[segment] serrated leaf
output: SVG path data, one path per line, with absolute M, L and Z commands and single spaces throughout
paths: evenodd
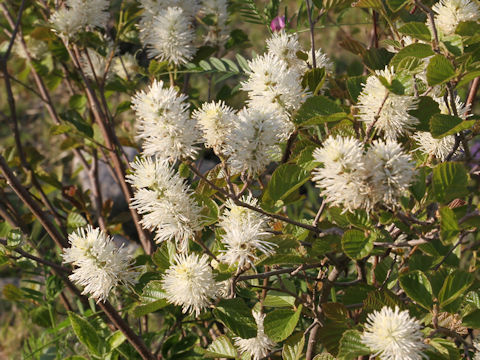
M 143 288 L 142 296 L 141 294 L 140 301 L 145 304 L 153 302 L 160 300 L 162 300 L 166 297 L 162 287 L 162 284 L 160 280 L 153 280 L 149 282 L 148 282 L 146 286 Z
M 456 237 L 460 231 L 457 218 L 453 210 L 446 206 L 439 209 L 440 217 L 440 238 L 444 244 L 448 244 L 452 242 Z
M 87 347 L 91 352 L 97 356 L 101 356 L 100 346 L 101 340 L 95 329 L 87 320 L 80 316 L 72 312 L 68 312 L 68 316 L 73 330 L 79 341 Z
M 282 351 L 282 360 L 299 360 L 302 356 L 305 340 L 303 333 L 301 332 L 295 334 L 288 338 L 283 346 Z
M 174 254 L 175 249 L 172 249 L 172 246 L 169 246 L 170 242 L 164 242 L 155 252 L 152 256 L 152 260 L 157 267 L 160 272 L 164 271 L 170 267 L 170 262 Z
M 348 309 L 342 303 L 330 302 L 328 303 L 321 304 L 323 312 L 327 318 L 331 319 L 332 321 L 339 322 L 344 322 L 348 320 Z
M 417 118 L 419 122 L 416 126 L 417 131 L 430 131 L 430 120 L 433 115 L 440 113 L 439 104 L 430 97 L 426 96 L 419 97 L 419 101 L 416 109 L 409 111 L 409 114 Z
M 325 82 L 325 78 L 326 72 L 324 67 L 322 68 L 316 68 L 308 70 L 304 75 L 302 81 L 302 86 L 309 89 L 314 95 L 318 95 Z
M 68 215 L 67 220 L 67 226 L 70 230 L 74 230 L 80 227 L 86 226 L 87 225 L 87 221 L 86 220 L 83 216 L 78 213 L 74 212 L 70 212 Z
M 336 360 L 335 357 L 327 353 L 322 353 L 324 354 L 319 354 L 314 357 L 313 360 Z
M 225 335 L 221 335 L 214 340 L 207 348 L 207 350 L 203 356 L 206 358 L 235 358 L 238 356 L 235 348 L 232 344 L 229 338 Z
M 64 120 L 74 125 L 75 128 L 83 134 L 90 138 L 93 137 L 94 133 L 93 129 L 90 124 L 86 123 L 82 117 L 76 110 L 70 109 L 65 112 L 60 114 L 60 117 Z
M 399 28 L 399 32 L 405 35 L 407 35 L 420 40 L 429 41 L 431 40 L 431 34 L 429 29 L 425 23 L 421 22 L 409 22 Z
M 269 313 L 265 317 L 264 324 L 265 332 L 273 341 L 278 342 L 285 340 L 294 330 L 298 322 L 302 309 L 302 305 L 300 305 L 296 311 L 288 309 L 281 309 L 275 310 Z
M 348 230 L 343 234 L 342 241 L 342 248 L 346 255 L 352 259 L 357 260 L 362 259 L 370 253 L 373 248 L 373 236 L 367 236 L 363 231 L 355 230 Z
M 451 79 L 455 76 L 455 70 L 453 66 L 448 59 L 442 55 L 438 54 L 431 58 L 427 67 L 426 74 L 428 85 L 432 86 L 437 85 L 443 84 Z
M 374 48 L 374 47 L 367 50 L 363 55 L 363 59 L 365 64 L 369 69 L 374 70 L 383 70 L 389 63 L 394 55 L 384 48 Z
M 359 331 L 355 330 L 348 330 L 344 332 L 344 333 L 340 341 L 340 344 L 338 356 L 340 359 L 351 360 L 355 359 L 360 356 L 370 354 L 371 352 L 369 348 L 361 342 L 361 335 Z
M 446 136 L 455 134 L 467 129 L 475 125 L 476 120 L 469 120 L 465 121 L 458 117 L 444 114 L 434 114 L 430 121 L 430 131 L 433 137 L 438 139 L 442 138 Z
M 403 8 L 405 5 L 409 3 L 409 0 L 388 0 L 390 1 L 386 1 L 387 5 L 392 12 L 396 12 Z
M 398 69 L 398 65 L 400 64 L 401 60 L 407 57 L 414 57 L 422 59 L 430 56 L 435 55 L 430 45 L 426 44 L 417 43 L 413 44 L 407 46 L 399 51 L 398 53 L 394 55 L 390 62 L 390 66 L 392 66 L 396 69 Z
M 397 296 L 388 290 L 385 289 L 381 291 L 373 290 L 369 292 L 366 298 L 363 302 L 365 311 L 367 313 L 371 312 L 375 310 L 379 311 L 385 306 L 387 306 L 394 309 L 396 305 L 401 309 L 405 308 L 403 304 Z
M 286 293 L 277 291 L 269 291 L 266 296 L 264 300 L 263 305 L 267 307 L 290 307 L 294 305 L 295 303 L 295 297 L 292 296 Z
M 447 276 L 440 291 L 438 296 L 441 308 L 451 303 L 464 294 L 472 284 L 474 280 L 473 275 L 464 271 L 460 270 L 456 270 Z
M 382 4 L 381 0 L 359 0 L 352 4 L 352 7 L 366 8 L 381 9 L 383 8 L 383 4 Z
M 357 102 L 358 97 L 360 94 L 366 82 L 367 76 L 355 76 L 353 77 L 349 77 L 347 80 L 347 88 L 351 98 L 354 102 Z
M 434 194 L 437 200 L 446 203 L 458 197 L 462 197 L 468 194 L 467 185 L 468 179 L 467 172 L 463 164 L 455 162 L 446 162 L 436 166 L 433 171 L 433 176 L 432 183 Z
M 462 324 L 463 326 L 475 329 L 480 329 L 480 309 L 477 309 L 462 318 Z
M 255 337 L 257 334 L 257 330 L 256 323 L 250 310 L 241 298 L 236 298 L 232 299 L 221 299 L 213 311 L 214 316 L 224 324 L 228 328 L 239 337 L 246 339 Z
M 309 180 L 310 176 L 310 172 L 294 164 L 282 164 L 274 171 L 270 180 L 265 190 L 262 200 L 266 203 L 273 203 L 273 204 L 279 200 L 284 200 L 291 194 Z
M 314 117 L 319 115 L 324 116 L 342 112 L 342 108 L 331 100 L 324 96 L 315 96 L 307 99 L 302 105 L 294 118 L 294 122 L 297 124 L 301 124 L 306 121 Z
M 404 274 L 399 278 L 400 284 L 402 288 L 409 297 L 428 310 L 432 310 L 433 302 L 432 288 L 428 279 L 423 272 L 418 270 Z

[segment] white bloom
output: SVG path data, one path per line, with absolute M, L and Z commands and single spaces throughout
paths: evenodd
M 242 354 L 246 353 L 254 359 L 252 360 L 259 360 L 266 356 L 274 347 L 276 344 L 264 333 L 264 324 L 263 326 L 265 315 L 261 313 L 256 311 L 251 311 L 254 317 L 257 325 L 257 336 L 253 338 L 245 339 L 238 337 L 234 337 L 235 344 L 239 349 Z
M 322 189 L 321 195 L 325 197 L 325 200 L 335 206 L 339 206 L 343 205 L 349 211 L 359 208 L 370 209 L 372 206 L 369 196 L 369 188 L 366 183 L 364 158 L 362 144 L 357 140 L 351 137 L 338 137 L 329 137 L 324 143 L 323 147 L 315 150 L 313 156 L 316 161 L 323 163 L 323 168 L 318 168 L 314 170 L 312 180 L 316 182 L 316 186 Z
M 434 138 L 429 132 L 417 132 L 412 136 L 418 145 L 418 149 L 424 154 L 429 155 L 433 155 L 441 161 L 445 160 L 450 152 L 453 148 L 455 143 L 455 136 L 451 135 L 438 139 Z
M 408 311 L 400 311 L 397 306 L 394 311 L 391 308 L 384 306 L 381 311 L 375 311 L 369 314 L 362 338 L 362 342 L 370 348 L 382 360 L 420 360 L 425 356 L 422 351 L 425 347 L 420 329 L 422 325 L 414 318 L 410 317 Z
M 188 62 L 193 56 L 196 50 L 193 44 L 195 36 L 190 19 L 185 14 L 182 8 L 178 7 L 170 7 L 162 11 L 156 16 L 152 20 L 148 34 L 145 38 L 145 42 L 148 47 L 148 53 L 150 57 L 178 65 Z
M 51 16 L 50 21 L 55 31 L 61 35 L 69 38 L 75 36 L 80 30 L 90 30 L 96 28 L 105 28 L 109 17 L 108 9 L 110 4 L 109 0 L 67 0 L 66 4 L 67 8 L 62 8 L 57 11 Z
M 444 161 L 452 150 L 455 143 L 455 135 L 449 135 L 439 139 L 434 138 L 429 132 L 418 132 L 413 135 L 413 137 L 419 146 L 418 148 L 423 154 L 430 155 L 434 155 L 438 160 Z M 467 119 L 470 107 L 463 104 L 457 95 L 455 99 L 455 104 L 459 118 Z M 443 97 L 435 97 L 434 99 L 439 105 L 440 110 L 442 114 L 450 115 L 449 107 L 446 105 Z
M 281 138 L 279 122 L 276 113 L 268 112 L 264 112 L 254 109 L 245 108 L 238 112 L 238 119 L 226 142 L 226 147 L 225 152 L 228 156 L 228 162 L 232 169 L 238 172 L 246 172 L 250 175 L 263 171 L 273 158 L 280 150 L 277 144 Z
M 232 265 L 238 264 L 239 269 L 243 268 L 247 263 L 253 266 L 258 257 L 256 253 L 258 251 L 266 255 L 270 255 L 274 253 L 275 244 L 267 241 L 271 234 L 267 232 L 268 228 L 267 220 L 264 215 L 247 208 L 237 205 L 230 198 L 226 203 L 226 210 L 218 223 L 225 233 L 220 240 L 225 246 L 226 250 L 222 250 L 222 255 L 218 258 L 223 262 Z M 242 198 L 242 201 L 254 206 L 258 206 L 256 199 L 250 196 Z
M 114 243 L 112 238 L 99 229 L 89 226 L 85 228 L 80 228 L 69 235 L 68 240 L 72 247 L 63 249 L 63 262 L 70 263 L 75 267 L 69 279 L 80 286 L 84 286 L 83 294 L 89 294 L 99 301 L 105 301 L 112 289 L 120 284 L 129 285 L 133 284 L 137 274 L 131 267 L 132 259 L 128 249 L 124 247 L 117 247 Z
M 205 15 L 215 15 L 215 25 L 210 27 L 209 31 L 205 40 L 207 42 L 217 43 L 221 43 L 227 40 L 229 32 L 227 27 L 228 13 L 228 5 L 226 0 L 202 0 L 202 13 Z
M 188 240 L 194 236 L 196 231 L 201 230 L 202 226 L 200 208 L 192 197 L 190 188 L 180 176 L 169 165 L 167 160 L 163 160 L 147 158 L 141 158 L 132 163 L 133 174 L 127 176 L 127 181 L 131 183 L 135 189 L 134 196 L 130 205 L 143 215 L 141 222 L 142 226 L 155 232 L 155 240 L 159 242 L 174 239 L 177 244 L 179 251 L 186 251 L 188 247 Z
M 466 106 L 461 100 L 459 96 L 455 96 L 455 106 L 459 117 L 465 120 L 468 116 L 468 113 L 470 109 L 470 105 Z M 449 111 L 450 105 L 450 98 L 446 99 L 449 101 L 448 106 L 447 105 L 443 97 L 434 97 L 433 100 L 437 102 L 439 105 L 439 107 L 441 114 L 450 115 L 448 114 L 454 115 L 453 111 L 451 112 Z
M 48 52 L 48 47 L 47 42 L 40 40 L 34 38 L 30 36 L 25 37 L 27 52 L 28 50 L 28 55 L 25 49 L 21 42 L 17 40 L 13 49 L 16 55 L 22 58 L 27 60 L 29 55 L 36 60 L 40 60 L 44 58 Z
M 385 142 L 381 140 L 376 140 L 368 150 L 365 157 L 365 166 L 366 176 L 371 188 L 372 194 L 370 195 L 375 203 L 381 201 L 389 205 L 395 205 L 398 198 L 406 193 L 415 175 L 415 165 L 410 155 L 404 153 L 400 144 L 392 140 L 388 140 Z
M 417 104 L 417 99 L 412 96 L 402 96 L 390 93 L 377 77 L 382 75 L 390 84 L 395 77 L 393 70 L 387 67 L 386 70 L 376 71 L 376 76 L 369 77 L 358 99 L 359 119 L 366 122 L 368 128 L 373 123 L 375 128 L 384 134 L 386 138 L 395 139 L 400 135 L 408 133 L 419 121 L 407 112 L 416 108 Z
M 217 154 L 219 153 L 236 120 L 236 115 L 233 110 L 222 101 L 217 102 L 204 103 L 201 109 L 196 110 L 192 115 L 196 120 L 203 133 L 203 137 L 206 147 L 213 148 Z
M 111 69 L 105 74 L 107 63 L 107 59 L 103 56 L 98 53 L 93 49 L 87 48 L 87 53 L 82 54 L 80 59 L 80 63 L 82 70 L 87 78 L 94 82 L 98 81 L 102 82 L 105 77 L 105 83 L 110 79 L 112 74 Z
M 297 110 L 309 95 L 301 86 L 301 75 L 297 70 L 288 68 L 287 63 L 271 53 L 257 57 L 249 62 L 250 71 L 248 73 L 249 77 L 248 80 L 242 83 L 242 90 L 247 91 L 249 98 L 248 102 L 250 107 L 259 109 L 263 111 L 277 111 L 283 113 L 287 118 L 291 112 Z
M 435 24 L 443 35 L 447 36 L 455 33 L 456 28 L 460 22 L 473 21 L 478 21 L 480 18 L 480 8 L 475 0 L 441 0 L 433 6 L 432 10 L 436 13 L 435 18 Z
M 327 74 L 333 72 L 334 68 L 334 66 L 332 62 L 328 56 L 324 53 L 323 53 L 321 49 L 317 49 L 315 52 L 316 66 L 317 68 L 321 68 L 324 67 Z M 308 51 L 308 64 L 313 67 L 313 63 L 312 50 Z M 309 69 L 307 68 L 309 67 L 304 67 L 304 72 Z
M 195 120 L 191 120 L 188 112 L 189 104 L 186 102 L 187 96 L 183 95 L 179 95 L 173 87 L 167 88 L 163 88 L 163 82 L 155 80 L 149 88 L 147 92 L 143 91 L 138 91 L 132 99 L 132 107 L 135 111 L 139 121 L 137 138 L 144 140 L 143 146 L 144 154 L 148 156 L 153 155 L 164 157 L 168 157 L 171 163 L 181 158 L 186 158 L 193 157 L 197 152 L 197 148 L 194 144 L 197 142 L 199 135 L 195 127 Z
M 207 254 L 200 257 L 196 254 L 176 254 L 174 261 L 175 263 L 167 269 L 162 279 L 162 286 L 166 293 L 167 300 L 172 303 L 183 307 L 183 313 L 195 313 L 196 317 L 205 308 L 210 305 L 211 299 L 216 297 L 219 287 L 215 281 L 212 269 L 209 265 Z
M 473 344 L 476 350 L 475 355 L 473 359 L 474 360 L 480 360 L 480 342 L 474 342 L 474 344 Z
M 303 50 L 301 47 L 298 40 L 298 36 L 296 33 L 288 34 L 282 28 L 282 30 L 273 34 L 267 41 L 267 46 L 268 52 L 274 55 L 279 59 L 284 61 L 290 68 L 295 68 L 300 69 L 305 66 L 305 62 L 297 57 L 297 53 Z
M 123 55 L 115 57 L 113 61 L 113 72 L 118 76 L 123 79 L 127 79 L 135 76 L 138 71 L 138 65 L 135 56 L 128 53 L 123 54 Z

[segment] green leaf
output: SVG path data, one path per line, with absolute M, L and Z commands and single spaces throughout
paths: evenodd
M 429 41 L 431 40 L 431 34 L 429 29 L 425 23 L 421 22 L 409 22 L 399 28 L 399 32 L 405 35 L 407 35 L 420 40 Z
M 286 293 L 277 291 L 268 291 L 267 295 L 264 300 L 263 305 L 267 307 L 290 307 L 294 305 L 295 303 L 295 297 L 292 296 Z
M 20 229 L 13 229 L 8 233 L 7 238 L 7 247 L 11 249 L 13 249 L 21 245 L 22 241 L 22 237 L 23 237 L 22 233 Z
M 68 215 L 67 220 L 67 228 L 71 231 L 76 229 L 87 225 L 87 222 L 83 216 L 78 213 L 74 212 L 70 212 Z
M 302 305 L 300 305 L 296 311 L 288 309 L 281 309 L 275 310 L 267 314 L 264 321 L 265 332 L 273 341 L 278 342 L 285 340 L 294 330 L 298 322 L 302 309 Z
M 358 0 L 358 1 L 352 4 L 352 7 L 366 8 L 381 9 L 383 8 L 383 5 L 381 0 Z
M 480 329 L 480 309 L 475 310 L 469 314 L 463 317 L 462 322 L 463 326 L 475 329 Z
M 438 54 L 431 58 L 427 67 L 426 75 L 427 79 L 428 85 L 432 86 L 442 84 L 450 80 L 455 76 L 455 70 L 453 66 L 448 59 L 441 55 Z
M 365 52 L 363 56 L 364 63 L 369 69 L 374 70 L 383 70 L 389 63 L 394 55 L 395 54 L 391 53 L 384 48 L 376 48 L 372 47 Z
M 310 176 L 310 172 L 294 164 L 281 164 L 273 173 L 271 179 L 268 184 L 262 199 L 266 203 L 273 204 L 279 200 L 284 200 L 291 194 L 309 180 Z
M 302 105 L 294 118 L 294 122 L 297 124 L 301 124 L 306 121 L 318 115 L 330 115 L 342 112 L 342 108 L 331 100 L 324 96 L 315 96 L 307 99 Z
M 400 284 L 402 288 L 409 297 L 416 302 L 428 310 L 432 310 L 433 302 L 432 288 L 428 279 L 423 272 L 416 270 L 403 275 L 399 277 Z
M 474 280 L 473 275 L 464 271 L 460 270 L 456 270 L 448 275 L 444 282 L 442 287 L 438 295 L 441 308 L 451 303 L 464 294 L 472 284 Z
M 152 256 L 153 263 L 157 266 L 159 271 L 162 272 L 170 267 L 171 259 L 173 259 L 176 249 L 171 244 L 171 242 L 164 242 L 155 252 Z
M 416 129 L 419 131 L 430 131 L 430 120 L 433 115 L 440 113 L 439 104 L 430 97 L 426 96 L 419 97 L 419 101 L 416 109 L 409 112 L 409 114 L 415 117 L 419 120 L 419 124 L 416 125 Z
M 232 299 L 221 299 L 213 311 L 214 316 L 238 336 L 245 339 L 251 338 L 257 336 L 257 330 L 256 323 L 249 308 L 241 298 L 236 298 Z
M 359 331 L 355 330 L 348 330 L 344 332 L 344 333 L 340 341 L 340 344 L 338 356 L 341 359 L 349 360 L 353 360 L 360 356 L 371 354 L 371 350 L 361 342 L 361 335 Z
M 476 35 L 480 33 L 480 25 L 476 22 L 472 21 L 468 21 L 466 22 L 460 22 L 457 26 L 455 33 L 462 36 L 472 36 Z
M 119 330 L 118 330 L 114 332 L 107 338 L 107 343 L 109 347 L 110 352 L 111 351 L 117 348 L 125 342 L 126 338 L 124 334 Z
M 75 334 L 81 343 L 85 345 L 91 352 L 97 356 L 101 356 L 100 346 L 101 340 L 95 329 L 87 320 L 80 316 L 72 312 L 68 312 L 69 319 L 73 330 Z
M 415 199 L 420 202 L 423 198 L 425 195 L 427 184 L 426 186 L 427 169 L 426 167 L 422 167 L 418 169 L 417 170 L 417 175 L 414 183 L 410 186 L 410 190 Z
M 394 55 L 390 62 L 390 66 L 394 66 L 395 69 L 398 69 L 398 67 L 403 58 L 410 57 L 414 57 L 422 59 L 433 55 L 434 53 L 430 45 L 426 44 L 417 43 L 413 44 L 407 46 L 399 51 L 398 53 Z
M 293 335 L 287 340 L 283 346 L 282 353 L 282 360 L 299 360 L 302 356 L 305 340 L 303 333 L 300 332 Z
M 164 299 L 160 299 L 152 302 L 150 302 L 146 304 L 140 304 L 136 306 L 133 310 L 133 312 L 134 316 L 138 318 L 161 309 L 167 306 L 168 302 Z
M 440 208 L 440 236 L 442 243 L 447 244 L 451 243 L 456 237 L 460 231 L 457 218 L 453 210 L 446 206 Z
M 160 280 L 153 280 L 149 282 L 148 282 L 146 286 L 143 288 L 142 295 L 140 298 L 140 301 L 145 304 L 165 299 L 165 292 L 163 291 L 162 284 Z
M 365 312 L 367 313 L 371 312 L 375 310 L 381 310 L 385 306 L 392 308 L 396 306 L 403 310 L 404 306 L 400 299 L 394 294 L 390 291 L 385 289 L 381 291 L 375 290 L 370 291 L 367 296 L 365 300 L 363 301 L 364 305 Z
M 321 68 L 316 68 L 308 70 L 305 74 L 302 80 L 302 86 L 309 89 L 314 95 L 318 95 L 323 86 L 325 82 L 325 67 Z
M 347 78 L 347 88 L 349 93 L 352 100 L 356 103 L 365 83 L 366 83 L 367 76 L 356 76 L 352 77 Z
M 436 166 L 433 171 L 433 178 L 432 182 L 434 194 L 437 200 L 443 203 L 446 203 L 458 197 L 462 197 L 468 194 L 467 185 L 468 179 L 467 172 L 463 164 L 456 162 L 446 162 Z
M 439 139 L 449 135 L 452 135 L 458 133 L 471 127 L 475 124 L 475 120 L 463 121 L 460 117 L 443 114 L 434 114 L 430 121 L 430 131 L 433 137 Z
M 323 354 L 319 354 L 314 357 L 313 360 L 336 360 L 335 357 L 327 353 L 321 353 Z
M 206 358 L 235 358 L 238 356 L 235 348 L 232 344 L 229 338 L 225 335 L 221 335 L 214 340 L 207 348 L 206 354 L 202 355 Z
M 396 12 L 403 8 L 405 5 L 409 3 L 409 0 L 390 0 L 386 2 L 389 8 L 392 12 Z
M 202 195 L 195 193 L 194 195 L 199 205 L 202 209 L 201 214 L 204 226 L 208 226 L 217 222 L 219 213 L 219 209 L 217 203 L 207 196 Z
M 94 134 L 93 129 L 88 123 L 86 123 L 82 117 L 76 110 L 71 109 L 59 115 L 61 118 L 66 121 L 74 125 L 76 129 L 88 137 L 92 138 Z
M 342 246 L 343 250 L 347 256 L 354 260 L 358 260 L 363 258 L 369 254 L 373 248 L 373 236 L 366 236 L 363 231 L 355 230 L 348 230 L 343 234 L 342 241 Z

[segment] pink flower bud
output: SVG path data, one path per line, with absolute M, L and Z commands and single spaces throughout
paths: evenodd
M 284 28 L 285 28 L 285 16 L 276 16 L 271 22 L 270 27 L 272 31 L 279 31 Z

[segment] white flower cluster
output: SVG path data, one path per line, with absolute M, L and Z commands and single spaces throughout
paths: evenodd
M 216 295 L 220 287 L 215 281 L 212 269 L 208 263 L 208 258 L 206 254 L 200 257 L 196 254 L 177 254 L 174 260 L 174 264 L 167 269 L 162 279 L 162 286 L 166 293 L 166 297 L 168 301 L 176 305 L 181 305 L 183 308 L 183 313 L 195 313 L 197 317 L 203 309 L 210 305 L 212 299 L 216 298 Z
M 409 114 L 409 111 L 416 109 L 418 100 L 414 96 L 398 95 L 391 92 L 383 85 L 379 78 L 380 77 L 384 78 L 390 84 L 395 78 L 395 74 L 393 68 L 386 67 L 384 70 L 376 71 L 376 75 L 373 75 L 368 78 L 358 99 L 358 103 L 357 107 L 359 111 L 358 117 L 361 121 L 365 121 L 368 127 L 372 126 L 379 131 L 383 133 L 386 138 L 395 140 L 401 135 L 409 133 L 419 121 L 413 116 Z
M 120 284 L 129 285 L 134 284 L 137 274 L 132 268 L 132 258 L 127 248 L 122 247 L 118 248 L 114 243 L 112 238 L 99 229 L 89 226 L 85 228 L 80 228 L 67 236 L 71 247 L 63 250 L 63 262 L 72 264 L 75 268 L 69 278 L 73 282 L 84 287 L 82 294 L 89 294 L 95 299 L 99 301 L 105 301 L 113 288 Z
M 85 30 L 90 30 L 96 28 L 105 28 L 109 15 L 108 10 L 110 2 L 107 0 L 66 0 L 66 6 L 54 12 L 49 20 L 55 32 L 67 39 L 71 38 L 78 34 L 78 32 Z
M 379 311 L 375 311 L 369 314 L 365 326 L 365 330 L 362 336 L 362 342 L 370 348 L 374 352 L 374 356 L 378 356 L 382 360 L 420 360 L 427 356 L 422 352 L 426 346 L 423 341 L 423 337 L 421 331 L 421 324 L 414 318 L 410 317 L 408 311 L 400 311 L 398 307 L 393 310 L 386 306 Z
M 258 260 L 257 251 L 267 255 L 273 254 L 275 245 L 267 240 L 271 234 L 267 232 L 268 228 L 266 216 L 242 206 L 237 205 L 230 199 L 225 203 L 226 209 L 218 224 L 225 233 L 222 235 L 221 240 L 225 247 L 219 260 L 230 265 L 237 265 L 240 270 L 249 263 L 253 268 L 255 260 Z M 249 195 L 248 197 L 244 196 L 241 200 L 246 203 L 253 206 L 257 206 L 257 200 Z
M 430 132 L 416 132 L 413 137 L 419 147 L 417 148 L 424 154 L 430 156 L 434 156 L 441 161 L 444 161 L 452 150 L 455 143 L 455 135 L 449 135 L 439 139 L 433 137 Z M 455 104 L 457 111 L 459 117 L 465 120 L 467 118 L 470 107 L 463 104 L 458 96 L 455 99 Z M 433 98 L 439 105 L 441 113 L 447 115 L 451 113 L 443 98 Z
M 379 140 L 374 141 L 368 150 L 364 153 L 363 146 L 358 140 L 351 137 L 339 137 L 330 137 L 324 142 L 324 146 L 315 150 L 313 154 L 315 160 L 322 163 L 323 167 L 315 169 L 313 179 L 318 187 L 322 189 L 321 195 L 325 197 L 325 201 L 337 206 L 342 206 L 349 211 L 360 208 L 369 211 L 379 202 L 395 207 L 399 197 L 406 193 L 415 173 L 414 164 L 410 155 L 404 153 L 400 145 L 396 141 L 390 140 L 383 141 Z
M 135 190 L 134 196 L 130 205 L 143 215 L 141 222 L 144 227 L 151 230 L 155 230 L 155 241 L 160 242 L 174 239 L 180 252 L 186 251 L 188 247 L 188 240 L 194 236 L 195 232 L 202 229 L 201 210 L 191 195 L 191 189 L 169 164 L 168 160 L 152 159 L 148 157 L 138 159 L 132 163 L 133 174 L 127 175 L 127 181 L 131 183 Z
M 144 155 L 151 156 L 168 157 L 171 162 L 184 158 L 192 158 L 197 152 L 197 148 L 195 145 L 198 139 L 198 131 L 196 131 L 195 120 L 191 119 L 189 113 L 189 104 L 186 102 L 187 96 L 183 95 L 179 95 L 173 87 L 167 88 L 163 88 L 163 82 L 155 80 L 146 92 L 142 90 L 137 92 L 132 99 L 132 106 L 139 121 L 138 128 L 138 138 L 143 140 L 143 145 Z
M 253 338 L 245 339 L 238 337 L 234 337 L 235 344 L 239 349 L 242 354 L 246 354 L 255 360 L 259 360 L 263 358 L 269 354 L 276 344 L 265 334 L 264 329 L 264 321 L 265 315 L 260 312 L 252 311 L 254 317 L 257 325 L 257 336 Z
M 178 66 L 186 63 L 192 58 L 196 51 L 193 43 L 195 39 L 195 30 L 193 26 L 193 19 L 199 9 L 198 1 L 168 0 L 141 0 L 141 5 L 144 10 L 139 24 L 140 36 L 143 43 L 147 46 L 149 56 L 163 61 L 167 61 Z
M 436 13 L 435 18 L 435 24 L 442 35 L 447 36 L 454 34 L 457 27 L 460 22 L 477 21 L 480 19 L 480 7 L 477 1 L 473 0 L 440 0 L 439 2 L 433 5 L 432 10 Z

